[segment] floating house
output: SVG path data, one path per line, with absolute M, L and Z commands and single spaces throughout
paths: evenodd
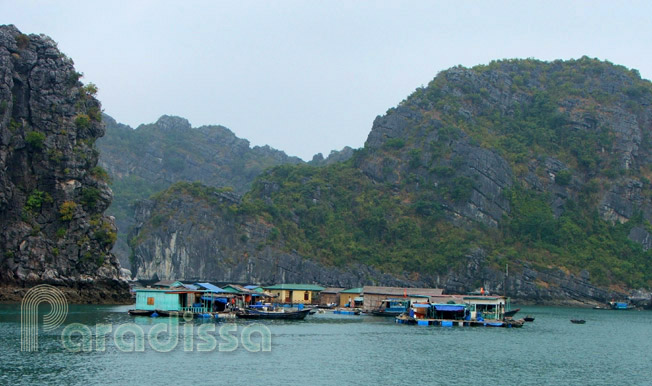
M 463 302 L 468 305 L 471 319 L 475 320 L 480 314 L 483 319 L 489 319 L 500 320 L 504 319 L 505 313 L 509 308 L 509 299 L 502 296 L 463 296 Z
M 363 306 L 362 287 L 353 288 L 340 291 L 339 296 L 339 306 L 344 307 L 346 306 L 350 308 L 360 308 Z
M 319 305 L 324 306 L 332 305 L 337 306 L 341 304 L 340 302 L 339 293 L 345 289 L 343 288 L 330 287 L 332 288 L 327 288 L 321 291 L 319 295 Z
M 312 304 L 318 300 L 318 294 L 326 288 L 317 285 L 307 284 L 278 284 L 278 285 L 262 287 L 267 291 L 276 297 L 277 302 L 285 304 Z
M 199 313 L 204 313 L 209 311 L 209 306 L 207 302 L 201 299 L 207 294 L 212 294 L 211 291 L 180 289 L 162 289 L 146 288 L 144 289 L 136 289 L 136 310 L 153 310 Z
M 368 312 L 380 308 L 385 300 L 392 298 L 392 299 L 401 298 L 415 302 L 431 302 L 437 297 L 442 295 L 443 291 L 442 289 L 432 288 L 413 288 L 391 287 L 369 286 L 364 286 L 361 291 L 363 299 L 363 311 Z
M 441 296 L 439 300 L 446 297 L 450 300 L 445 303 L 435 303 L 425 302 L 412 304 L 408 314 L 403 314 L 396 318 L 397 323 L 425 325 L 435 325 L 448 327 L 457 326 L 513 327 L 520 327 L 524 324 L 522 320 L 515 320 L 504 316 L 509 306 L 509 299 L 501 296 L 472 296 L 450 295 L 448 296 Z

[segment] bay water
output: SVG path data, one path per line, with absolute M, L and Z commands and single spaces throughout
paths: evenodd
M 532 315 L 536 320 L 521 328 L 445 327 L 403 325 L 394 323 L 393 318 L 335 315 L 329 312 L 311 315 L 302 321 L 228 321 L 176 320 L 170 325 L 170 318 L 132 317 L 127 314 L 128 306 L 71 305 L 64 323 L 52 331 L 38 330 L 38 351 L 21 351 L 21 324 L 20 305 L 0 305 L 0 384 L 99 385 L 115 384 L 160 385 L 196 384 L 203 385 L 280 385 L 297 384 L 320 385 L 392 385 L 396 384 L 477 385 L 652 385 L 652 311 L 620 311 L 548 307 L 523 307 L 518 316 Z M 136 339 L 121 326 L 140 329 L 145 333 L 141 352 Z M 153 342 L 149 333 L 165 325 L 166 329 Z M 81 331 L 91 332 L 90 346 L 84 346 Z M 586 325 L 571 324 L 570 319 L 585 319 Z M 97 325 L 104 326 L 104 331 L 95 330 Z

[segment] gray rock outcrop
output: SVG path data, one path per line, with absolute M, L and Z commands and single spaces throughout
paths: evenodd
M 112 191 L 96 168 L 98 154 L 94 147 L 95 139 L 103 135 L 99 102 L 94 98 L 95 88 L 92 84 L 85 86 L 78 80 L 81 75 L 74 70 L 72 61 L 59 51 L 55 42 L 44 35 L 25 35 L 13 26 L 0 26 L 0 227 L 4 230 L 0 234 L 0 300 L 18 300 L 29 287 L 43 282 L 61 287 L 72 302 L 123 302 L 129 298 L 128 286 L 120 276 L 120 267 L 115 256 L 110 253 L 116 232 L 113 219 L 102 215 L 111 202 Z

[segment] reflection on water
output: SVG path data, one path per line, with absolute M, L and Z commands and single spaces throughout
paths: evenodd
M 523 307 L 520 316 L 529 314 L 537 319 L 520 329 L 420 327 L 394 324 L 392 318 L 322 314 L 315 314 L 302 321 L 265 321 L 264 325 L 271 333 L 271 352 L 262 350 L 260 333 L 249 334 L 250 341 L 258 351 L 248 349 L 243 343 L 242 332 L 260 325 L 255 321 L 232 320 L 218 323 L 211 320 L 174 321 L 169 330 L 157 334 L 159 341 L 180 339 L 170 352 L 156 352 L 145 338 L 144 352 L 121 352 L 114 335 L 119 326 L 131 324 L 143 330 L 146 336 L 161 323 L 170 323 L 168 318 L 131 317 L 126 312 L 129 306 L 71 306 L 64 325 L 52 332 L 39 331 L 39 352 L 20 352 L 20 305 L 0 305 L 0 384 L 82 384 L 87 385 L 112 384 L 175 385 L 182 383 L 283 385 L 300 382 L 310 384 L 436 384 L 457 385 L 515 384 L 536 385 L 579 384 L 605 385 L 624 384 L 650 384 L 652 369 L 652 311 L 619 311 L 542 307 Z M 61 337 L 62 331 L 75 323 L 88 326 L 93 335 L 93 351 L 73 353 L 63 347 Z M 203 352 L 197 349 L 210 338 L 215 338 L 215 349 Z M 104 334 L 95 330 L 98 324 L 111 326 L 111 332 Z M 97 351 L 96 339 L 105 338 L 105 351 Z M 134 345 L 134 335 L 125 334 L 125 343 Z M 586 325 L 571 324 L 570 319 L 586 319 Z M 73 336 L 73 341 L 81 343 L 81 336 Z

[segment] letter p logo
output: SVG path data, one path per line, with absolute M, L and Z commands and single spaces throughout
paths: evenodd
M 42 284 L 29 289 L 21 302 L 21 351 L 38 351 L 38 307 L 40 303 L 48 303 L 52 309 L 43 317 L 43 331 L 52 331 L 61 325 L 66 318 L 68 311 L 68 304 L 62 291 L 55 287 L 47 284 Z

